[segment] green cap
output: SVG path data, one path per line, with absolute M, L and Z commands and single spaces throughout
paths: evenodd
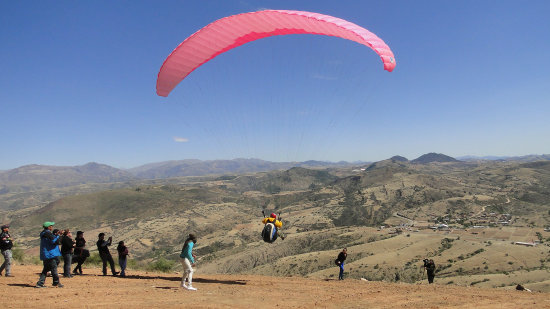
M 50 226 L 52 226 L 56 223 L 54 222 L 44 222 L 43 227 L 46 228 Z

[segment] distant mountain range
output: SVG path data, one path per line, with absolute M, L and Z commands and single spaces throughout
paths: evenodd
M 257 159 L 246 159 L 241 158 L 230 160 L 214 160 L 206 161 L 193 159 L 152 163 L 129 169 L 118 169 L 107 165 L 96 163 L 89 163 L 84 165 L 71 167 L 63 166 L 28 165 L 5 171 L 0 171 L 0 194 L 5 191 L 7 186 L 21 186 L 30 189 L 40 187 L 63 187 L 89 183 L 105 183 L 124 182 L 145 179 L 162 179 L 179 177 L 233 174 L 240 174 L 289 169 L 293 167 L 319 168 L 344 167 L 350 167 L 368 164 L 373 162 L 329 162 L 321 161 L 287 162 L 274 162 Z M 530 162 L 545 160 L 550 160 L 550 155 L 532 155 L 517 157 L 501 157 L 491 156 L 483 157 L 467 156 L 456 159 L 447 155 L 435 153 L 428 153 L 410 161 L 406 158 L 401 156 L 394 156 L 388 160 L 405 163 L 422 164 L 467 161 L 492 160 Z
M 0 194 L 3 186 L 9 185 L 14 186 L 23 186 L 28 188 L 49 186 L 62 187 L 88 183 L 106 183 L 127 181 L 136 177 L 127 171 L 126 171 L 102 164 L 94 163 L 90 163 L 83 165 L 70 167 L 62 166 L 28 165 L 6 171 L 0 171 Z
M 550 160 L 550 154 L 544 154 L 540 155 L 532 154 L 533 155 L 517 156 L 465 156 L 459 157 L 456 159 L 463 161 L 506 161 L 529 162 Z
M 342 161 L 334 163 L 335 162 L 313 161 L 313 160 L 302 162 L 273 162 L 256 159 L 246 159 L 241 158 L 230 160 L 213 160 L 209 161 L 193 160 L 168 161 L 148 164 L 125 170 L 134 176 L 141 179 L 159 179 L 190 176 L 199 176 L 221 174 L 241 174 L 267 171 L 288 169 L 294 167 L 341 167 L 350 166 L 356 164 Z

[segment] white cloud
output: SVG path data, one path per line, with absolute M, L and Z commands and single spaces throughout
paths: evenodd
M 190 140 L 187 138 L 179 137 L 175 137 L 173 138 L 175 142 L 187 142 Z

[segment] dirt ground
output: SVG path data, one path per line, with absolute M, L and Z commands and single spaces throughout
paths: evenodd
M 13 265 L 13 277 L 0 277 L 0 302 L 4 308 L 143 308 L 271 308 L 275 307 L 286 308 L 550 308 L 550 293 L 532 293 L 513 290 L 470 288 L 436 284 L 430 285 L 399 284 L 358 280 L 346 280 L 342 281 L 291 277 L 272 277 L 241 275 L 202 275 L 198 267 L 193 282 L 198 291 L 188 291 L 179 287 L 181 278 L 179 274 L 150 273 L 130 270 L 127 278 L 100 275 L 101 271 L 97 268 L 84 268 L 85 274 L 71 278 L 61 278 L 64 288 L 51 287 L 52 279 L 48 277 L 46 283 L 48 288 L 36 289 L 34 286 L 41 270 L 41 266 Z

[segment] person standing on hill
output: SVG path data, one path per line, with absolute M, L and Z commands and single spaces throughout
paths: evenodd
M 82 265 L 90 254 L 89 255 L 89 250 L 85 249 L 86 244 L 86 240 L 84 238 L 84 232 L 82 231 L 77 231 L 77 235 L 75 241 L 74 256 L 74 260 L 77 264 L 77 265 L 73 271 L 73 274 L 78 274 L 82 275 L 83 274 L 82 269 Z
M 182 278 L 181 287 L 188 289 L 186 290 L 196 291 L 197 289 L 192 286 L 193 268 L 195 265 L 195 256 L 193 253 L 193 248 L 197 241 L 197 237 L 193 234 L 189 234 L 189 236 L 186 240 L 183 247 L 180 255 L 180 259 L 183 266 L 183 273 Z M 187 279 L 188 285 L 185 284 Z
M 125 272 L 125 271 L 127 264 L 127 256 L 129 255 L 128 248 L 125 246 L 124 241 L 120 241 L 117 247 L 119 265 L 121 269 L 120 276 L 121 277 L 126 277 Z
M 97 246 L 99 253 L 103 263 L 103 275 L 106 276 L 107 274 L 107 262 L 110 264 L 112 275 L 115 276 L 118 274 L 115 269 L 114 261 L 112 257 L 108 247 L 112 244 L 112 237 L 109 237 L 107 241 L 105 241 L 105 234 L 101 232 L 98 236 Z
M 6 224 L 1 226 L 0 241 L 0 250 L 4 258 L 4 262 L 0 267 L 0 277 L 3 270 L 5 269 L 5 277 L 14 277 L 11 273 L 12 253 L 13 242 L 9 233 L 9 229 L 10 225 Z
M 335 261 L 336 265 L 339 266 L 339 280 L 343 280 L 344 278 L 344 263 L 347 257 L 347 250 L 345 247 L 339 254 L 336 260 Z
M 68 228 L 63 232 L 63 236 L 61 239 L 61 253 L 63 257 L 64 264 L 64 268 L 63 276 L 67 278 L 72 278 L 71 271 L 71 266 L 73 254 L 73 249 L 75 245 L 75 241 L 72 238 L 72 234 Z
M 51 272 L 52 277 L 53 281 L 53 286 L 56 286 L 60 288 L 64 286 L 60 283 L 57 269 L 59 256 L 61 256 L 61 253 L 59 249 L 59 240 L 60 236 L 58 232 L 57 234 L 52 233 L 54 222 L 45 222 L 43 225 L 44 229 L 40 234 L 40 258 L 43 262 L 43 269 L 41 273 L 38 281 L 35 287 L 38 288 L 43 288 L 46 278 L 47 273 Z
M 434 259 L 424 259 L 424 268 L 426 269 L 427 273 L 428 280 L 429 284 L 432 284 L 434 280 L 436 266 L 433 260 Z

